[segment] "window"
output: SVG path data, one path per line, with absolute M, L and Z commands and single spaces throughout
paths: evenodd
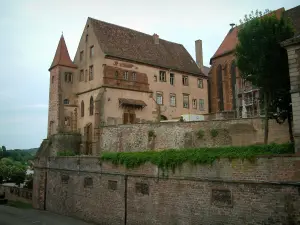
M 136 119 L 136 117 L 135 113 L 127 113 L 127 112 L 123 114 L 123 124 L 127 124 L 131 123 L 129 124 L 134 124 Z
M 65 82 L 70 83 L 72 83 L 72 73 L 68 72 L 65 72 Z
M 125 71 L 123 77 L 123 79 L 128 80 L 128 71 Z
M 154 82 L 157 82 L 157 77 L 158 76 L 154 75 Z
M 86 34 L 86 42 L 88 42 L 88 34 Z
M 86 68 L 85 73 L 85 82 L 87 82 L 88 74 L 88 70 Z
M 51 81 L 53 85 L 54 82 L 54 76 L 52 76 Z
M 173 73 L 170 73 L 170 84 L 173 85 L 174 85 L 174 82 L 175 78 Z
M 166 72 L 164 71 L 160 71 L 159 74 L 159 81 L 164 82 L 166 82 Z
M 198 79 L 197 83 L 198 81 L 198 88 L 203 88 L 203 79 Z
M 82 50 L 80 53 L 80 61 L 84 60 L 83 59 L 83 56 L 84 52 Z
M 118 79 L 118 71 L 115 71 L 115 79 Z
M 134 72 L 132 72 L 132 80 L 135 81 L 136 79 L 136 73 Z
M 70 126 L 70 119 L 71 121 L 70 117 L 65 117 L 65 124 L 66 126 Z
M 61 175 L 61 183 L 64 184 L 68 184 L 69 179 L 69 175 Z
M 79 81 L 84 81 L 84 70 L 80 70 Z
M 136 191 L 136 193 L 140 193 L 144 195 L 149 195 L 149 188 L 148 184 L 144 183 L 136 183 L 135 187 Z
M 183 94 L 183 108 L 189 108 L 189 95 L 187 94 Z
M 64 104 L 69 104 L 69 100 L 68 99 L 64 99 Z
M 184 86 L 188 86 L 188 76 L 182 76 L 182 83 Z
M 170 106 L 171 106 L 175 107 L 176 105 L 176 95 L 174 94 L 170 94 Z
M 157 92 L 156 95 L 156 100 L 157 104 L 162 105 L 163 103 L 163 93 L 161 92 Z
M 93 98 L 91 95 L 90 102 L 90 108 L 89 112 L 90 110 L 90 115 L 93 115 L 94 109 L 94 103 Z
M 108 189 L 113 190 L 117 190 L 117 181 L 109 180 L 108 181 Z
M 93 179 L 90 177 L 85 177 L 84 180 L 84 187 L 92 187 L 93 185 Z
M 94 55 L 94 46 L 91 46 L 90 49 L 90 57 L 91 59 Z
M 193 109 L 197 109 L 197 100 L 196 99 L 192 99 L 192 105 Z
M 199 99 L 199 109 L 200 111 L 204 111 L 205 109 L 204 103 L 204 99 Z
M 82 100 L 81 105 L 81 117 L 84 117 L 84 102 Z
M 89 80 L 93 80 L 93 66 L 92 64 L 89 68 Z

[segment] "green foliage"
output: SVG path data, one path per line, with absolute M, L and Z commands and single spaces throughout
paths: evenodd
M 223 147 L 207 148 L 191 149 L 173 150 L 175 149 L 160 151 L 132 152 L 124 152 L 120 153 L 116 152 L 104 152 L 99 161 L 107 161 L 112 163 L 116 165 L 123 165 L 128 168 L 133 168 L 138 167 L 148 162 L 149 162 L 163 169 L 170 168 L 174 170 L 177 167 L 181 166 L 183 163 L 188 162 L 192 164 L 209 164 L 213 163 L 217 159 L 221 158 L 238 159 L 236 158 L 243 159 L 253 160 L 256 156 L 261 155 L 283 154 L 294 153 L 294 148 L 293 144 L 281 144 L 259 145 L 236 147 Z
M 210 131 L 211 137 L 215 138 L 216 137 L 218 136 L 218 130 L 214 129 L 211 129 Z
M 148 136 L 149 138 L 154 137 L 156 137 L 154 130 L 149 130 L 148 132 Z
M 291 110 L 291 101 L 289 92 L 290 86 L 288 63 L 288 59 L 286 50 L 280 46 L 281 42 L 293 36 L 293 28 L 291 22 L 283 16 L 279 19 L 273 13 L 266 15 L 264 15 L 270 11 L 265 12 L 263 17 L 261 17 L 263 14 L 257 10 L 255 14 L 252 12 L 249 16 L 245 16 L 244 23 L 239 27 L 238 38 L 239 42 L 236 48 L 236 53 L 237 65 L 239 69 L 241 77 L 259 88 L 264 97 L 261 101 L 263 101 L 265 108 L 266 120 L 269 118 L 274 118 L 279 122 L 289 117 Z
M 2 158 L 0 161 L 0 183 L 5 182 L 10 182 L 15 183 L 18 185 L 19 185 L 24 182 L 26 175 L 26 166 L 24 165 L 20 162 L 13 161 L 12 159 L 8 158 Z
M 74 156 L 77 154 L 75 152 L 67 150 L 63 151 L 61 151 L 57 152 L 57 156 Z
M 205 133 L 201 128 L 199 131 L 198 129 L 197 136 L 200 140 L 201 139 L 204 137 Z

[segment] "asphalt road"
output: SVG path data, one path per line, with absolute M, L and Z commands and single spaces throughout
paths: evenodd
M 6 206 L 0 205 L 0 225 L 92 225 L 94 224 L 84 222 L 76 219 L 59 215 L 51 213 L 46 211 L 42 211 L 30 209 L 22 209 Z

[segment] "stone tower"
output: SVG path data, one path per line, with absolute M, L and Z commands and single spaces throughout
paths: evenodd
M 59 41 L 53 61 L 49 69 L 50 75 L 49 103 L 48 116 L 48 137 L 59 132 L 65 129 L 66 120 L 65 109 L 64 105 L 69 105 L 72 93 L 72 86 L 74 77 L 73 77 L 77 67 L 70 58 L 66 44 L 63 35 L 62 35 Z

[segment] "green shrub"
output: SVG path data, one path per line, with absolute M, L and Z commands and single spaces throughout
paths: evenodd
M 204 137 L 205 133 L 204 131 L 200 129 L 199 131 L 198 129 L 197 136 L 200 140 L 201 139 Z
M 213 138 L 216 137 L 217 137 L 218 133 L 218 130 L 214 129 L 212 129 L 211 128 L 210 133 Z
M 65 151 L 61 151 L 57 152 L 57 156 L 75 156 L 76 155 L 75 152 L 67 150 L 63 150 Z
M 217 159 L 221 158 L 236 159 L 247 159 L 251 161 L 258 155 L 286 154 L 294 153 L 294 148 L 292 144 L 287 143 L 287 144 L 254 145 L 250 146 L 246 146 L 236 147 L 232 146 L 226 147 L 202 148 L 188 149 L 177 150 L 173 149 L 161 151 L 130 152 L 104 152 L 101 157 L 99 161 L 107 161 L 112 163 L 116 165 L 123 165 L 128 168 L 134 168 L 149 162 L 156 165 L 160 168 L 170 168 L 174 169 L 182 165 L 183 163 L 188 162 L 192 164 L 209 164 L 213 163 Z

